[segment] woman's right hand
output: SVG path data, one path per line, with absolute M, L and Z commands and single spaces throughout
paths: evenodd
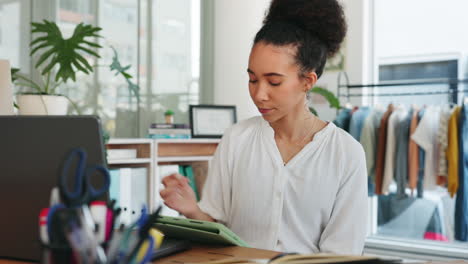
M 174 173 L 170 175 L 163 178 L 162 182 L 165 187 L 160 193 L 165 205 L 177 211 L 187 217 L 190 218 L 198 213 L 200 210 L 198 206 L 196 196 L 192 188 L 190 187 L 188 178 L 185 177 L 179 174 Z

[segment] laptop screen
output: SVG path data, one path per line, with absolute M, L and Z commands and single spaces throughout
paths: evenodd
M 0 116 L 0 207 L 3 211 L 0 218 L 0 257 L 28 260 L 40 260 L 40 250 L 38 224 L 38 216 L 41 209 L 49 206 L 50 192 L 53 187 L 57 186 L 63 160 L 72 149 L 80 147 L 87 152 L 87 164 L 107 166 L 104 157 L 102 134 L 99 120 L 93 116 Z

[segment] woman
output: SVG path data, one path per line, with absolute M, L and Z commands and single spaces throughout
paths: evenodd
M 324 122 L 310 113 L 307 107 L 307 91 L 314 86 L 323 71 L 327 58 L 336 53 L 346 33 L 346 25 L 342 8 L 336 0 L 273 0 L 263 26 L 257 34 L 250 55 L 248 68 L 250 96 L 263 117 L 256 117 L 240 122 L 226 131 L 214 157 L 203 191 L 202 200 L 197 204 L 194 194 L 185 178 L 179 175 L 171 175 L 162 180 L 166 188 L 160 193 L 166 204 L 189 218 L 224 223 L 253 247 L 275 250 L 307 253 L 316 252 L 329 252 L 341 254 L 362 254 L 366 230 L 367 208 L 367 177 L 363 148 L 351 136 L 331 123 Z

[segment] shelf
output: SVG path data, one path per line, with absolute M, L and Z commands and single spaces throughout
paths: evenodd
M 109 160 L 108 163 L 110 165 L 118 165 L 123 164 L 121 165 L 130 164 L 140 164 L 151 163 L 151 159 L 149 158 L 138 158 L 136 159 L 121 159 Z
M 107 144 L 111 145 L 114 144 L 149 144 L 154 141 L 152 139 L 140 138 L 113 138 L 109 140 Z
M 214 157 L 212 156 L 175 156 L 173 157 L 158 157 L 157 159 L 158 163 L 161 162 L 182 162 L 201 161 L 208 161 L 212 159 Z
M 220 143 L 221 139 L 208 139 L 197 138 L 193 139 L 155 139 L 155 142 L 158 143 L 182 143 L 180 144 L 188 143 L 192 144 L 199 143 Z

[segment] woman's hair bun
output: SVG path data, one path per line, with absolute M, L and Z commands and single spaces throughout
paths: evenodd
M 338 51 L 347 31 L 347 26 L 342 6 L 335 0 L 272 0 L 269 11 L 263 22 L 264 24 L 268 24 L 278 22 L 285 22 L 294 24 L 316 37 L 326 45 L 328 58 L 332 56 Z

